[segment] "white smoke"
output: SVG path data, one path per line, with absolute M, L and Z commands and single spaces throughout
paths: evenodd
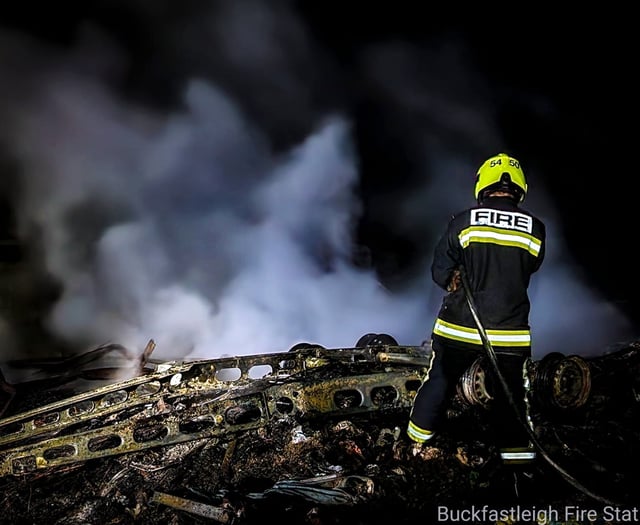
M 363 333 L 388 332 L 407 343 L 419 342 L 425 335 L 424 297 L 418 295 L 392 296 L 377 281 L 374 272 L 355 269 L 349 262 L 359 206 L 352 192 L 358 176 L 349 123 L 338 115 L 318 124 L 317 131 L 285 155 L 270 155 L 264 139 L 228 96 L 206 81 L 193 81 L 185 93 L 185 111 L 179 114 L 155 115 L 122 104 L 88 79 L 63 77 L 53 78 L 36 103 L 20 112 L 12 145 L 25 171 L 25 199 L 19 211 L 22 223 L 37 225 L 44 241 L 47 269 L 63 284 L 63 294 L 51 312 L 50 328 L 71 341 L 91 344 L 112 341 L 140 350 L 151 337 L 157 344 L 156 357 L 212 356 L 282 351 L 302 340 L 330 346 L 352 346 Z
M 150 338 L 157 342 L 154 358 L 210 357 L 282 351 L 301 341 L 332 347 L 352 346 L 365 332 L 389 333 L 402 344 L 418 344 L 428 336 L 443 293 L 429 279 L 430 250 L 452 214 L 471 204 L 471 177 L 480 155 L 493 154 L 502 141 L 482 86 L 455 47 L 429 52 L 404 44 L 373 45 L 360 59 L 358 75 L 389 108 L 412 123 L 415 160 L 424 173 L 413 187 L 374 199 L 388 227 L 416 239 L 423 237 L 424 269 L 402 290 L 387 291 L 373 271 L 351 265 L 355 225 L 363 209 L 354 190 L 361 176 L 352 123 L 345 113 L 315 109 L 295 68 L 316 58 L 298 21 L 287 12 L 259 9 L 270 16 L 245 16 L 252 2 L 229 3 L 217 15 L 213 41 L 196 49 L 208 50 L 244 81 L 244 98 L 206 76 L 192 75 L 185 84 L 179 109 L 153 110 L 117 96 L 108 81 L 122 58 L 110 48 L 103 69 L 97 53 L 72 55 L 50 50 L 16 35 L 1 35 L 12 55 L 0 56 L 4 100 L 2 142 L 20 167 L 21 197 L 15 208 L 24 238 L 36 235 L 42 245 L 45 269 L 61 284 L 62 293 L 46 321 L 53 332 L 76 345 L 89 347 L 111 341 L 141 352 Z M 582 283 L 566 262 L 561 236 L 551 234 L 547 261 L 532 283 L 534 356 L 549 352 L 590 353 L 628 332 L 618 312 Z M 265 130 L 267 120 L 308 125 L 310 132 L 286 151 L 275 151 Z M 556 223 L 530 170 L 532 212 L 538 203 L 551 233 Z M 292 107 L 270 101 L 281 87 Z M 261 119 L 260 125 L 245 109 L 249 105 Z M 175 40 L 189 50 L 194 43 Z M 237 24 L 250 22 L 252 31 Z

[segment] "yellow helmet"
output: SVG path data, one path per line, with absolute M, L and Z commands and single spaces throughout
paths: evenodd
M 512 193 L 518 202 L 522 202 L 526 196 L 527 190 L 527 185 L 525 176 L 518 160 L 504 153 L 501 153 L 488 159 L 481 165 L 476 175 L 475 192 L 475 197 L 480 203 L 488 190 L 491 191 L 503 189 Z

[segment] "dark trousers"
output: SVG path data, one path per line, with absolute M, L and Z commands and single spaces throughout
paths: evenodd
M 500 372 L 506 382 L 512 398 L 517 407 L 515 411 L 496 375 L 490 361 L 486 358 L 483 367 L 486 373 L 487 390 L 492 397 L 487 415 L 490 423 L 490 433 L 499 449 L 507 449 L 527 447 L 529 443 L 529 434 L 522 424 L 526 422 L 526 410 L 523 368 L 525 361 L 531 354 L 531 347 L 505 348 L 494 348 Z M 410 418 L 411 422 L 421 429 L 437 433 L 441 428 L 446 414 L 447 405 L 456 393 L 456 387 L 465 371 L 481 356 L 487 356 L 484 347 L 459 344 L 444 338 L 434 335 L 432 341 L 434 359 L 430 371 L 418 391 L 414 400 Z

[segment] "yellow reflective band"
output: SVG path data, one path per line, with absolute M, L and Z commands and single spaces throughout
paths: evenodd
M 429 440 L 434 437 L 435 433 L 434 432 L 422 429 L 410 421 L 407 429 L 407 433 L 412 440 L 419 443 L 423 443 Z
M 444 321 L 438 318 L 435 322 L 433 332 L 438 335 L 449 339 L 474 344 L 482 345 L 482 340 L 477 329 L 463 326 Z M 499 346 L 531 346 L 531 336 L 529 330 L 496 330 L 493 329 L 485 331 L 492 345 Z
M 468 247 L 470 243 L 488 243 L 521 248 L 526 250 L 533 255 L 538 257 L 541 247 L 541 241 L 533 236 L 523 232 L 515 232 L 505 233 L 505 230 L 484 226 L 472 226 L 461 231 L 458 237 L 461 246 L 464 248 Z

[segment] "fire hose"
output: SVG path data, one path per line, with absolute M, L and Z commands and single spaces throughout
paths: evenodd
M 619 504 L 592 492 L 558 464 L 551 457 L 542 445 L 533 431 L 523 418 L 506 381 L 500 370 L 495 352 L 479 316 L 464 267 L 461 265 L 459 269 L 462 286 L 465 294 L 466 300 L 481 338 L 483 345 L 496 376 L 508 401 L 509 405 L 513 408 L 518 421 L 525 429 L 531 442 L 543 457 L 555 470 L 559 472 L 564 479 L 581 492 L 597 501 L 609 505 L 619 505 Z

